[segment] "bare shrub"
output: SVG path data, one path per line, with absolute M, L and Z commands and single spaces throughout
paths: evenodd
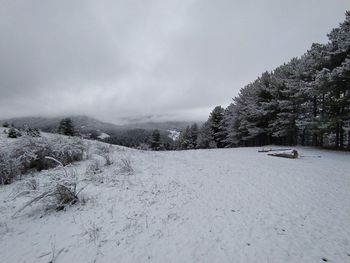
M 34 137 L 41 137 L 40 130 L 36 128 L 32 128 L 28 126 L 27 125 L 24 129 L 24 133 L 29 136 Z
M 8 138 L 17 138 L 21 136 L 22 136 L 21 132 L 17 129 L 13 127 L 11 127 L 8 131 Z
M 84 143 L 84 141 L 78 138 L 74 137 L 70 138 L 64 137 L 57 137 L 56 139 L 52 141 L 52 156 L 58 160 L 64 165 L 70 164 L 70 163 L 83 160 L 84 153 L 87 147 Z
M 122 187 L 126 187 L 127 188 L 133 185 L 134 185 L 132 176 L 134 174 L 134 170 L 132 166 L 131 161 L 127 158 L 121 158 L 117 165 L 117 169 L 115 171 L 115 175 L 117 175 L 113 177 L 113 182 L 117 184 Z
M 9 184 L 12 182 L 16 175 L 17 175 L 21 172 L 20 169 L 20 162 L 18 159 L 14 159 L 7 155 L 7 152 L 1 150 L 0 155 L 0 184 Z
M 120 173 L 129 174 L 133 174 L 134 172 L 134 170 L 131 164 L 131 163 L 130 159 L 124 158 L 123 157 L 120 161 L 119 167 L 119 171 Z
M 6 148 L 0 152 L 0 184 L 8 184 L 23 174 L 33 171 L 39 171 L 57 166 L 57 163 L 51 161 L 45 158 L 45 156 L 51 156 L 60 161 L 64 166 L 75 161 L 79 161 L 83 159 L 85 148 L 83 141 L 75 138 L 58 138 L 50 140 L 44 137 L 38 137 L 24 136 L 16 140 L 12 147 Z
M 85 176 L 86 174 L 86 179 L 89 180 L 100 183 L 103 183 L 104 181 L 102 174 L 103 171 L 102 170 L 100 161 L 96 159 L 93 159 L 87 167 L 86 169 Z
M 27 189 L 35 191 L 38 190 L 39 186 L 39 185 L 38 181 L 34 179 L 29 179 L 31 180 L 26 180 L 25 182 L 25 186 Z
M 55 242 L 51 242 L 51 261 L 50 259 L 49 263 L 55 263 L 59 255 L 63 252 L 65 248 L 61 248 L 60 250 L 56 251 L 56 240 L 53 241 Z
M 33 179 L 25 180 L 14 187 L 14 189 L 9 196 L 12 196 L 14 200 L 15 199 L 21 196 L 30 196 L 28 195 L 33 194 L 35 195 L 39 190 L 39 184 L 37 180 L 32 178 Z
M 114 161 L 113 158 L 113 149 L 112 145 L 101 145 L 98 149 L 98 155 L 102 156 L 105 160 L 105 165 L 107 166 L 112 165 Z
M 78 200 L 77 192 L 76 189 L 76 185 L 72 188 L 62 184 L 57 184 L 56 187 L 55 192 L 55 196 L 57 200 L 57 204 L 58 204 L 55 209 L 58 210 L 64 209 L 65 205 L 70 205 L 75 204 Z
M 78 195 L 84 188 L 77 190 L 77 182 L 78 184 L 77 174 L 76 170 L 69 170 L 59 161 L 51 157 L 46 158 L 56 162 L 63 169 L 63 173 L 55 179 L 55 181 L 49 184 L 42 190 L 38 189 L 30 192 L 26 191 L 17 195 L 17 197 L 25 195 L 32 198 L 12 216 L 14 216 L 21 212 L 28 207 L 38 202 L 43 201 L 47 204 L 49 209 L 53 209 L 57 211 L 64 209 L 68 205 L 74 204 L 79 201 Z
M 87 235 L 89 237 L 89 241 L 92 242 L 96 243 L 99 238 L 102 227 L 97 226 L 96 223 L 89 223 L 88 227 L 83 225 L 84 231 L 83 235 Z
M 94 159 L 93 159 L 87 167 L 86 172 L 87 175 L 94 175 L 102 173 L 101 165 L 99 161 L 100 160 Z

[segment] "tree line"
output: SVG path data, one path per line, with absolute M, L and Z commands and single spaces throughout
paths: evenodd
M 346 20 L 328 34 L 329 41 L 325 44 L 313 44 L 309 50 L 299 58 L 294 58 L 270 72 L 265 72 L 256 80 L 242 88 L 231 104 L 225 109 L 220 106 L 215 107 L 208 119 L 197 132 L 192 132 L 190 127 L 180 135 L 179 149 L 198 148 L 216 148 L 246 146 L 261 146 L 269 144 L 318 146 L 325 147 L 334 147 L 339 149 L 350 148 L 350 11 L 346 11 Z M 195 147 L 193 140 L 189 143 L 190 133 L 196 133 Z

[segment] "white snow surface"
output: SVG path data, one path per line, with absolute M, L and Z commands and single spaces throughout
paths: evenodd
M 97 137 L 102 140 L 110 137 L 111 136 L 106 133 L 103 132 Z
M 10 185 L 0 186 L 0 261 L 4 263 L 27 262 L 46 263 L 53 259 L 54 263 L 67 262 L 83 263 L 91 262 L 275 262 L 350 262 L 350 153 L 334 152 L 309 148 L 297 148 L 302 156 L 297 160 L 271 157 L 264 153 L 258 153 L 258 148 L 247 148 L 158 152 L 145 152 L 121 147 L 113 146 L 115 163 L 110 166 L 101 166 L 102 174 L 88 176 L 85 171 L 91 160 L 73 164 L 82 180 L 79 187 L 87 186 L 80 195 L 82 201 L 59 212 L 45 212 L 43 205 L 33 205 L 12 219 L 13 214 L 29 199 L 24 197 L 13 198 L 24 182 L 18 181 Z M 52 173 L 59 173 L 58 169 L 33 174 L 26 177 L 36 179 L 41 183 L 48 181 Z M 129 159 L 135 172 L 123 172 L 120 165 L 120 159 Z M 91 154 L 98 142 L 90 142 L 92 149 L 89 154 L 102 162 L 97 155 Z

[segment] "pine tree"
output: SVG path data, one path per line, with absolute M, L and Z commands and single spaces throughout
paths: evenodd
M 260 78 L 241 89 L 238 95 L 233 102 L 225 111 L 221 125 L 213 125 L 210 115 L 207 125 L 211 130 L 211 135 L 207 130 L 206 135 L 210 134 L 216 143 L 221 141 L 218 137 L 219 133 L 225 138 L 223 142 L 230 146 L 245 146 L 262 145 L 271 143 L 293 145 L 299 143 L 303 145 L 328 146 L 332 145 L 338 148 L 350 147 L 350 12 L 347 12 L 345 21 L 328 35 L 330 42 L 326 44 L 313 44 L 310 49 L 300 58 L 295 58 L 279 67 L 270 73 L 265 72 Z M 208 147 L 208 140 L 203 140 L 200 135 L 201 145 Z M 217 132 L 220 127 L 224 132 Z M 217 146 L 222 148 L 222 144 Z
M 198 133 L 199 133 L 198 129 L 198 125 L 195 123 L 190 126 L 187 126 L 186 129 L 181 132 L 177 143 L 177 148 L 181 150 L 196 149 L 197 147 Z
M 218 106 L 214 108 L 209 117 L 208 122 L 210 128 L 212 132 L 212 136 L 217 148 L 220 148 L 224 147 L 225 143 L 224 144 L 225 137 L 223 136 L 224 132 L 223 122 L 224 116 L 224 109 L 220 106 Z
M 74 136 L 75 134 L 73 122 L 70 118 L 65 118 L 61 120 L 58 129 L 58 133 L 69 136 Z
M 224 141 L 226 146 L 232 147 L 236 147 L 238 146 L 240 141 L 241 141 L 240 134 L 238 130 L 239 125 L 238 120 L 238 113 L 236 112 L 237 106 L 236 104 L 232 103 L 226 108 L 224 116 L 225 124 L 226 124 L 224 128 L 226 136 Z
M 22 136 L 22 135 L 19 130 L 12 126 L 9 130 L 8 133 L 8 138 L 17 138 L 21 136 Z
M 196 149 L 197 147 L 197 142 L 199 130 L 198 129 L 198 125 L 195 123 L 193 123 L 190 128 L 190 149 Z
M 161 150 L 162 149 L 161 138 L 159 130 L 155 129 L 157 130 L 154 130 L 150 138 L 150 146 L 152 150 L 157 151 Z
M 199 130 L 198 136 L 197 139 L 197 148 L 207 149 L 208 148 L 216 148 L 217 146 L 215 141 L 214 140 L 213 136 L 213 132 L 211 129 L 209 122 L 208 121 L 204 123 Z
M 188 127 L 187 125 L 186 129 L 181 132 L 179 137 L 178 144 L 178 148 L 181 150 L 185 150 L 190 149 L 191 141 L 191 133 L 189 125 Z

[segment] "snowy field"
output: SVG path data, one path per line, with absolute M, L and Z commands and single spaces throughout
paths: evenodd
M 25 196 L 15 197 L 26 181 L 18 181 L 10 185 L 0 186 L 0 263 L 30 262 L 73 262 L 77 263 L 110 262 L 298 262 L 350 262 L 350 153 L 334 152 L 309 148 L 298 148 L 302 158 L 296 160 L 271 157 L 264 153 L 258 153 L 258 148 L 247 148 L 167 152 L 145 152 L 113 146 L 113 165 L 104 166 L 103 161 L 93 150 L 98 143 L 90 142 L 91 146 L 89 160 L 73 164 L 79 175 L 79 187 L 85 187 L 80 196 L 80 202 L 59 212 L 46 212 L 44 203 L 38 203 L 13 216 L 29 199 Z M 35 179 L 42 185 L 61 170 L 57 168 L 27 176 L 26 180 Z M 86 171 L 94 159 L 101 163 L 101 173 L 91 175 Z M 122 160 L 127 160 L 133 169 L 125 169 Z

